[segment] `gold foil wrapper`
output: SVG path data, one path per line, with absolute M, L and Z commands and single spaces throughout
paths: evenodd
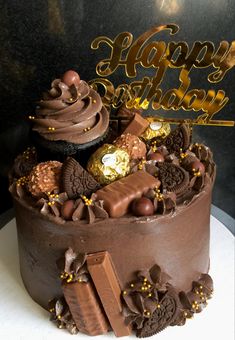
M 160 122 L 156 119 L 151 117 L 147 117 L 149 118 L 145 118 L 149 121 L 149 125 L 148 127 L 140 137 L 146 141 L 149 141 L 154 138 L 159 137 L 164 138 L 169 134 L 171 130 L 170 128 L 170 124 L 165 122 Z
M 87 169 L 100 184 L 106 185 L 129 174 L 130 170 L 130 159 L 128 154 L 125 150 L 118 148 L 113 145 L 105 144 L 97 150 L 91 157 L 88 162 Z

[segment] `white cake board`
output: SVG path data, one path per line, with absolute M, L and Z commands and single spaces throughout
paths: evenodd
M 11 220 L 0 232 L 0 340 L 21 340 L 74 339 L 89 339 L 86 335 L 79 333 L 73 336 L 66 331 L 58 329 L 53 323 L 49 321 L 49 314 L 32 300 L 27 293 L 22 282 L 19 271 L 17 239 L 16 233 L 15 220 Z M 150 339 L 165 340 L 184 340 L 213 339 L 234 340 L 234 236 L 216 219 L 211 216 L 211 268 L 210 273 L 214 281 L 215 292 L 206 309 L 201 313 L 194 316 L 193 320 L 187 320 L 186 325 L 181 327 L 177 326 L 168 328 Z M 115 338 L 112 332 L 107 335 L 97 336 L 97 340 L 104 339 Z M 129 338 L 135 339 L 134 335 Z

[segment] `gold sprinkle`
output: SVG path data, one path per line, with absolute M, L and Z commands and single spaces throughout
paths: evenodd
M 96 103 L 96 100 L 95 99 L 91 102 Z
M 123 295 L 126 295 L 128 293 L 125 291 L 123 291 Z
M 157 304 L 157 308 L 160 309 L 161 308 L 160 304 Z
M 133 282 L 130 286 L 133 288 L 134 286 Z

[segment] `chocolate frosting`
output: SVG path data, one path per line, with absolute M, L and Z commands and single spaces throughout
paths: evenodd
M 59 277 L 60 272 L 55 263 L 64 255 L 65 250 L 71 247 L 82 253 L 92 253 L 104 250 L 108 251 L 112 257 L 114 265 L 119 276 L 121 288 L 124 289 L 127 283 L 134 280 L 134 274 L 137 270 L 150 268 L 156 263 L 160 263 L 163 271 L 168 273 L 172 278 L 168 281 L 178 290 L 190 291 L 192 281 L 197 281 L 201 273 L 207 273 L 209 268 L 209 234 L 212 182 L 208 182 L 199 194 L 187 205 L 177 206 L 175 211 L 164 216 L 138 217 L 129 216 L 121 218 L 101 220 L 96 219 L 93 224 L 88 225 L 85 220 L 75 221 L 61 222 L 51 215 L 45 216 L 25 201 L 14 195 L 15 201 L 21 273 L 25 286 L 32 298 L 46 309 L 49 299 L 62 295 Z
M 48 140 L 55 141 L 61 140 L 78 144 L 84 144 L 92 141 L 103 135 L 107 130 L 109 122 L 109 115 L 107 109 L 103 106 L 102 101 L 99 95 L 95 90 L 91 89 L 87 83 L 81 80 L 78 84 L 69 86 L 64 83 L 61 79 L 56 79 L 52 82 L 50 91 L 43 94 L 43 98 L 38 104 L 36 111 L 36 116 L 33 121 L 34 121 L 33 130 L 38 132 L 43 137 Z

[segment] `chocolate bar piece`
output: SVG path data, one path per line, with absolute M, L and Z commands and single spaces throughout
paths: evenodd
M 126 128 L 123 133 L 129 133 L 134 135 L 139 136 L 146 130 L 149 125 L 149 122 L 139 114 L 137 113 L 136 113 L 131 121 Z
M 136 198 L 140 197 L 150 189 L 158 188 L 160 185 L 160 181 L 148 173 L 141 170 L 135 173 L 116 181 L 115 181 L 99 190 L 96 192 L 97 200 L 103 200 L 105 210 L 109 213 L 110 217 L 120 217 L 127 213 L 130 203 Z
M 63 283 L 62 287 L 65 299 L 68 305 L 73 318 L 78 330 L 89 335 L 98 335 L 103 334 L 108 332 L 110 326 L 108 321 L 104 313 L 98 297 L 94 287 L 91 282 L 75 282 L 73 283 Z
M 109 320 L 111 326 L 114 332 L 117 337 L 126 336 L 131 334 L 131 327 L 125 324 L 125 318 L 122 312 L 121 294 L 121 290 L 108 252 L 101 252 L 97 253 L 91 254 L 87 256 L 87 266 L 99 296 L 104 308 L 106 314 Z

